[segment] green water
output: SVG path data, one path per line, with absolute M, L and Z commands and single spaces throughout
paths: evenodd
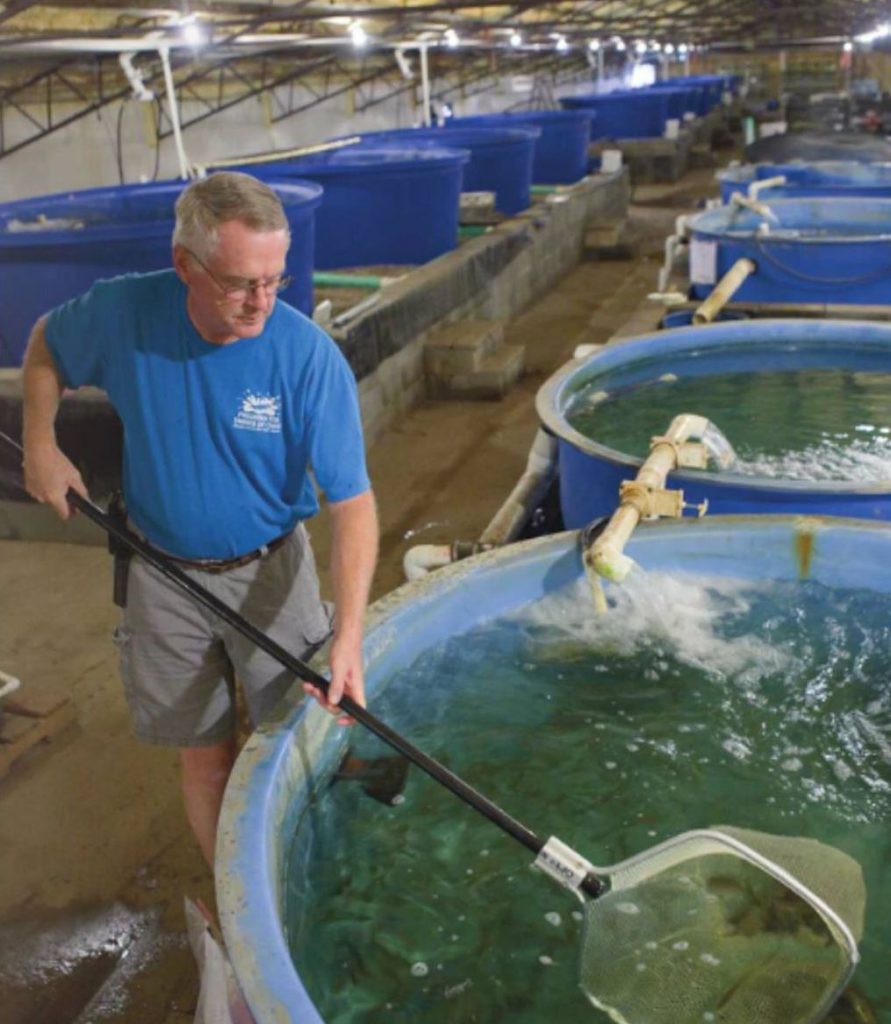
M 626 454 L 643 458 L 648 452 L 651 436 L 663 434 L 674 416 L 688 411 L 709 418 L 730 441 L 741 461 L 732 471 L 750 475 L 803 480 L 851 480 L 870 482 L 891 480 L 891 373 L 824 369 L 724 373 L 687 377 L 680 363 L 668 380 L 657 367 L 651 380 L 633 387 L 611 391 L 609 381 L 595 382 L 574 397 L 566 416 L 570 424 L 586 437 Z
M 891 598 L 806 584 L 755 585 L 644 575 L 610 591 L 612 612 L 596 619 L 583 585 L 537 604 L 533 612 L 477 629 L 430 651 L 394 680 L 375 705 L 376 712 L 536 831 L 556 835 L 596 864 L 608 865 L 687 829 L 722 823 L 820 839 L 848 852 L 863 866 L 867 887 L 867 925 L 855 985 L 880 1022 L 891 1023 L 891 925 L 885 918 L 891 892 L 891 694 L 886 667 L 891 637 Z M 323 790 L 293 837 L 287 886 L 289 942 L 301 976 L 326 1021 L 347 1024 L 385 1020 L 444 1024 L 606 1021 L 577 988 L 581 927 L 578 901 L 531 868 L 527 851 L 414 768 L 402 804 L 387 808 L 363 795 L 358 786 L 341 782 Z M 366 757 L 387 751 L 358 730 L 353 745 Z

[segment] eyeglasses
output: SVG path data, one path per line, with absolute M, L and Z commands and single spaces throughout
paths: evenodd
M 260 279 L 242 280 L 226 284 L 218 279 L 210 269 L 193 251 L 186 249 L 189 254 L 207 274 L 222 293 L 225 299 L 235 301 L 242 301 L 255 292 L 261 291 L 267 294 L 271 292 L 280 293 L 289 287 L 294 278 L 283 274 L 267 280 Z

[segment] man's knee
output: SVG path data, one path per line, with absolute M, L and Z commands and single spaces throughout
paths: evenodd
M 180 748 L 180 759 L 184 784 L 211 786 L 224 785 L 231 771 L 235 758 L 235 740 L 228 739 L 214 745 Z

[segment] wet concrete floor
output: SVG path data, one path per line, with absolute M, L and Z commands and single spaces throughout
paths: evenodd
M 103 547 L 3 541 L 0 545 L 0 668 L 28 682 L 46 680 L 65 685 L 76 706 L 77 724 L 25 758 L 0 785 L 0 1021 L 4 1024 L 183 1024 L 193 1019 L 198 990 L 196 967 L 184 933 L 183 895 L 213 903 L 212 880 L 192 840 L 181 809 L 175 751 L 143 745 L 132 738 L 110 637 L 118 615 L 110 600 L 110 563 Z M 577 342 L 604 342 L 630 317 L 643 297 L 654 289 L 663 240 L 679 212 L 693 209 L 699 197 L 716 194 L 712 171 L 695 171 L 675 185 L 637 188 L 631 217 L 642 242 L 640 255 L 631 261 L 585 261 L 508 326 L 506 341 L 526 346 L 526 375 L 501 402 L 425 402 L 388 429 L 369 450 L 370 470 L 381 512 L 382 550 L 373 593 L 377 597 L 402 583 L 401 558 L 410 545 L 476 539 L 520 476 L 537 426 L 533 397 L 545 378 L 569 358 Z M 310 527 L 321 568 L 328 561 L 329 531 L 324 512 Z

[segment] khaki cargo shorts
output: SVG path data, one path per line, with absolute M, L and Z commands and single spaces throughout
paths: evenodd
M 232 736 L 235 728 L 235 680 L 241 685 L 253 725 L 263 720 L 295 680 L 285 668 L 136 555 L 129 568 L 127 606 L 114 638 L 120 654 L 120 669 L 136 735 L 147 742 L 180 747 L 212 745 Z M 298 658 L 307 659 L 331 634 L 331 607 L 321 601 L 316 567 L 306 531 L 300 524 L 286 542 L 274 551 L 242 567 L 217 574 L 184 567 L 189 576 Z

